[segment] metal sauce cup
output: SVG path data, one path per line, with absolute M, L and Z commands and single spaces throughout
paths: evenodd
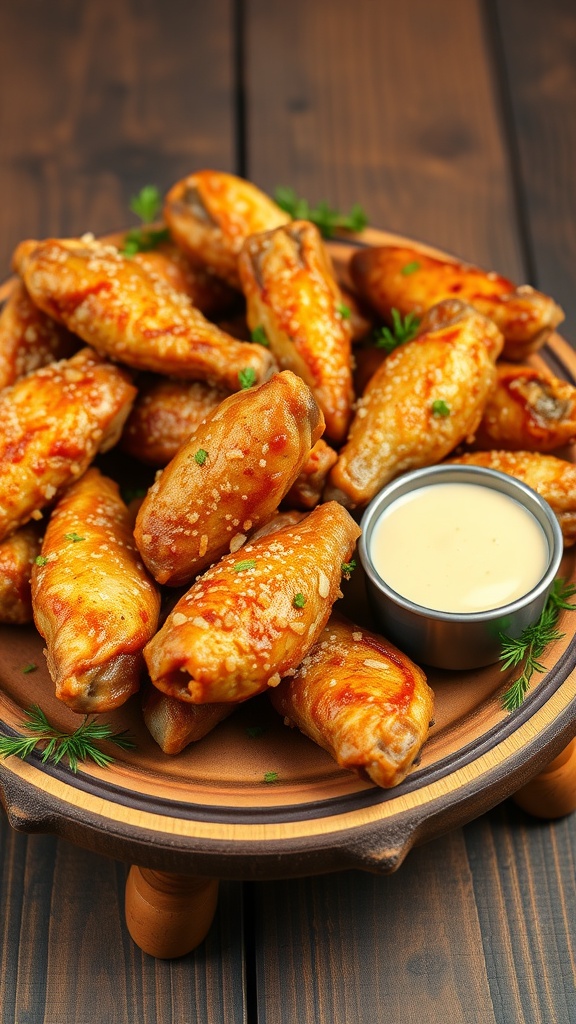
M 416 661 L 440 668 L 461 670 L 476 668 L 497 662 L 500 657 L 502 632 L 516 639 L 527 626 L 534 624 L 541 615 L 559 567 L 563 551 L 563 538 L 557 519 L 547 502 L 531 488 L 514 478 L 500 472 L 482 467 L 459 465 L 442 465 L 417 470 L 403 475 L 386 486 L 369 504 L 361 520 L 362 534 L 359 543 L 359 554 L 366 574 L 368 595 L 376 619 L 386 637 Z M 533 515 L 543 530 L 548 546 L 548 567 L 539 582 L 523 596 L 506 605 L 480 612 L 458 613 L 434 610 L 417 604 L 394 591 L 376 571 L 370 555 L 372 534 L 376 523 L 385 509 L 403 495 L 429 485 L 443 483 L 469 483 L 494 489 L 514 499 Z

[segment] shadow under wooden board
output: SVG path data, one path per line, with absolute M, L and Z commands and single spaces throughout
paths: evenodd
M 512 670 L 502 673 L 499 665 L 468 672 L 429 671 L 429 681 L 435 692 L 435 723 L 418 764 L 400 786 L 386 792 L 362 781 L 333 762 L 329 756 L 297 731 L 287 729 L 263 695 L 246 703 L 204 739 L 173 758 L 163 754 L 145 730 L 137 697 L 104 718 L 117 730 L 128 729 L 136 744 L 132 751 L 109 750 L 117 758 L 109 770 L 85 763 L 75 776 L 65 764 L 43 764 L 35 753 L 25 762 L 13 757 L 0 762 L 0 791 L 12 825 L 24 831 L 50 831 L 96 851 L 161 871 L 204 876 L 252 879 L 297 876 L 348 868 L 388 873 L 398 867 L 411 847 L 474 818 L 517 790 L 559 754 L 576 732 L 576 655 L 569 612 L 563 612 L 558 625 L 564 636 L 545 651 L 546 673 L 533 677 L 531 690 L 521 708 L 510 715 L 501 708 L 500 697 L 510 683 Z M 55 699 L 42 651 L 43 641 L 32 627 L 0 627 L 0 729 L 9 735 L 20 730 L 24 708 L 38 702 L 55 725 L 70 732 L 78 726 L 78 717 Z M 576 357 L 562 339 L 554 335 L 540 356 L 556 374 L 575 383 Z M 332 253 L 340 272 L 357 246 L 408 241 L 381 231 L 369 230 L 360 236 L 331 243 Z M 371 625 L 360 569 L 345 586 L 340 608 L 361 625 Z M 567 553 L 560 574 L 571 580 L 575 575 L 574 557 Z M 22 671 L 32 662 L 39 667 L 33 672 Z M 411 242 L 423 251 L 437 251 Z

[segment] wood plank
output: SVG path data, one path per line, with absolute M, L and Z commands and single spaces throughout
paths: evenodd
M 496 4 L 487 6 L 494 16 L 495 43 L 506 63 L 502 87 L 516 141 L 517 170 L 522 196 L 534 280 L 533 284 L 556 297 L 566 312 L 566 323 L 561 327 L 565 337 L 576 344 L 576 290 L 574 286 L 574 267 L 576 263 L 576 195 L 574 187 L 576 150 L 576 11 L 572 0 L 558 0 L 544 5 L 536 0 L 500 0 Z
M 336 0 L 295 1 L 285 5 L 249 0 L 246 31 L 248 116 L 247 173 L 269 192 L 278 184 L 290 184 L 313 203 L 323 198 L 343 208 L 360 201 L 374 225 L 415 237 L 522 280 L 525 270 L 517 235 L 509 165 L 486 52 L 480 0 L 407 0 L 403 3 Z
M 5 98 L 0 115 L 0 194 L 2 198 L 2 231 L 0 235 L 0 279 L 6 275 L 13 246 L 24 237 L 113 231 L 127 223 L 129 198 L 145 183 L 156 183 L 162 190 L 201 164 L 233 170 L 235 155 L 231 0 L 166 4 L 154 0 L 135 6 L 124 0 L 75 3 L 59 0 L 44 5 L 36 0 L 24 0 L 17 4 L 0 4 L 0 94 Z
M 239 883 L 222 883 L 217 914 L 206 942 L 190 956 L 174 961 L 157 961 L 138 950 L 125 927 L 123 908 L 126 867 L 48 836 L 25 836 L 11 830 L 4 815 L 0 813 L 0 1024 L 12 1024 L 16 1021 L 90 1024 L 125 1024 L 126 1020 L 149 1024 L 173 1024 L 176 1020 L 192 1024 L 241 1024 L 245 1019 L 243 961 L 243 935 L 242 889 Z

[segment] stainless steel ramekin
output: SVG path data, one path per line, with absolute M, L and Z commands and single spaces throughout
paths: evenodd
M 445 669 L 470 669 L 498 662 L 501 650 L 501 632 L 516 638 L 528 626 L 536 622 L 541 614 L 560 564 L 563 550 L 563 538 L 558 522 L 548 503 L 529 487 L 512 477 L 483 467 L 447 464 L 417 470 L 406 474 L 387 485 L 370 503 L 361 519 L 362 535 L 359 542 L 359 553 L 366 574 L 368 594 L 376 618 L 386 636 L 415 661 Z M 468 613 L 443 612 L 418 605 L 395 592 L 380 576 L 374 567 L 370 554 L 372 532 L 381 513 L 394 501 L 407 493 L 431 484 L 470 483 L 495 489 L 516 500 L 532 513 L 543 529 L 548 545 L 548 567 L 539 582 L 525 595 L 506 605 L 487 611 Z

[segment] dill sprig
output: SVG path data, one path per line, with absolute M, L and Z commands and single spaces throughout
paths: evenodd
M 564 634 L 557 629 L 557 622 L 561 609 L 576 610 L 576 604 L 570 603 L 568 599 L 576 593 L 576 586 L 568 584 L 561 578 L 556 578 L 539 620 L 534 624 L 525 628 L 517 639 L 502 633 L 500 635 L 502 646 L 500 659 L 503 663 L 501 671 L 523 665 L 521 674 L 511 685 L 501 697 L 501 704 L 504 710 L 512 712 L 521 706 L 529 689 L 534 672 L 543 673 L 547 670 L 540 660 L 548 645 L 563 638 Z
M 375 332 L 374 339 L 374 347 L 383 349 L 388 353 L 392 352 L 395 348 L 406 342 L 411 340 L 417 335 L 420 324 L 420 320 L 413 312 L 409 312 L 404 318 L 396 308 L 392 308 L 391 312 L 392 320 L 392 328 L 385 326 L 380 328 Z
M 354 204 L 349 213 L 345 215 L 333 208 L 326 202 L 320 202 L 316 207 L 312 207 L 306 199 L 299 197 L 293 188 L 285 186 L 278 186 L 275 191 L 274 196 L 276 202 L 281 208 L 295 219 L 308 220 L 315 224 L 325 238 L 331 238 L 338 230 L 356 233 L 360 232 L 367 226 L 368 220 L 365 212 L 359 204 Z
M 119 252 L 127 256 L 132 256 L 139 252 L 144 252 L 152 250 L 165 241 L 169 240 L 170 236 L 167 228 L 156 229 L 149 227 L 157 218 L 162 208 L 162 199 L 159 191 L 155 185 L 145 185 L 137 195 L 132 197 L 130 201 L 130 209 L 141 219 L 143 227 L 129 229 L 125 236 L 123 245 Z
M 110 726 L 87 716 L 79 727 L 72 734 L 63 732 L 52 726 L 42 709 L 37 705 L 33 705 L 25 711 L 25 718 L 20 727 L 31 735 L 26 736 L 18 735 L 13 737 L 0 735 L 0 757 L 16 756 L 25 759 L 41 744 L 43 748 L 42 763 L 50 762 L 57 765 L 65 756 L 71 770 L 76 774 L 80 763 L 91 760 L 103 768 L 108 767 L 115 759 L 101 750 L 94 741 L 101 740 L 108 740 L 122 749 L 132 749 L 134 744 L 125 731 L 113 734 Z

